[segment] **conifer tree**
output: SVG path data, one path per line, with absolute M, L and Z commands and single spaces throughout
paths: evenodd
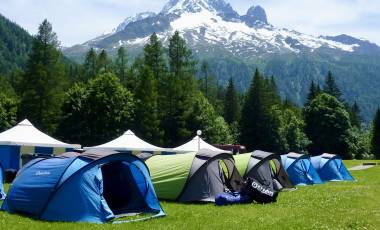
M 376 113 L 375 117 L 373 121 L 372 127 L 371 138 L 372 136 L 371 143 L 371 154 L 373 154 L 374 155 L 376 159 L 380 159 L 380 109 L 378 109 Z
M 240 142 L 246 146 L 248 150 L 255 150 L 259 149 L 269 151 L 275 151 L 279 149 L 279 145 L 280 139 L 278 130 L 280 121 L 271 110 L 273 103 L 272 92 L 268 91 L 269 88 L 265 79 L 264 80 L 257 69 L 256 70 L 254 77 L 249 90 L 246 96 L 242 111 L 240 126 L 241 132 Z
M 112 63 L 108 56 L 107 51 L 103 49 L 98 56 L 97 63 L 97 70 L 99 74 L 104 73 L 111 72 L 111 67 Z
M 189 121 L 192 111 L 193 99 L 195 91 L 194 77 L 195 67 L 194 68 L 195 63 L 190 49 L 188 48 L 184 39 L 180 37 L 178 30 L 170 39 L 169 44 L 169 62 L 170 76 L 168 81 L 167 96 L 167 106 L 164 107 L 167 110 L 163 124 L 165 132 L 165 139 L 169 141 L 168 145 L 174 146 L 184 142 L 191 136 L 192 132 L 189 128 L 188 119 Z
M 209 91 L 208 93 L 209 89 L 209 66 L 207 62 L 207 61 L 204 60 L 201 65 L 201 71 L 204 78 L 205 85 L 204 86 L 204 93 L 206 98 L 208 99 L 209 97 Z
M 126 79 L 128 68 L 128 59 L 126 50 L 123 46 L 119 48 L 117 52 L 117 56 L 115 64 L 116 73 L 121 81 L 122 82 L 124 83 Z
M 324 89 L 323 91 L 328 94 L 335 97 L 339 100 L 342 101 L 342 97 L 341 99 L 342 94 L 337 84 L 336 83 L 331 71 L 329 71 L 325 82 Z
M 275 81 L 274 76 L 270 76 L 272 77 L 268 79 L 265 79 L 265 83 L 266 91 L 268 95 L 268 99 L 270 104 L 274 105 L 277 104 L 277 105 L 281 104 L 281 99 L 279 95 L 278 94 L 277 89 L 277 85 Z
M 185 41 L 180 35 L 177 30 L 174 35 L 170 38 L 169 45 L 169 59 L 170 71 L 173 76 L 183 78 L 188 78 L 184 80 L 193 80 L 192 78 L 195 71 L 195 61 L 192 54 L 191 50 L 187 46 Z
M 57 124 L 60 118 L 60 109 L 63 99 L 63 91 L 65 84 L 65 71 L 62 59 L 62 55 L 58 49 L 59 47 L 59 43 L 56 35 L 52 29 L 52 25 L 45 19 L 39 26 L 38 32 L 33 41 L 33 45 L 25 75 L 20 84 L 21 96 L 20 118 L 28 118 L 38 127 L 51 133 L 55 130 Z
M 321 91 L 319 85 L 315 84 L 314 80 L 313 82 L 312 80 L 310 87 L 308 95 L 307 94 L 307 99 L 305 104 L 306 106 L 310 104 L 311 101 L 321 93 Z
M 145 65 L 149 67 L 152 71 L 154 78 L 158 81 L 158 85 L 162 87 L 165 86 L 166 80 L 165 78 L 167 73 L 167 66 L 165 58 L 165 53 L 164 48 L 158 38 L 156 34 L 157 33 L 153 33 L 150 38 L 148 43 L 144 48 L 144 61 Z
M 97 64 L 97 61 L 98 57 L 93 47 L 87 52 L 83 67 L 85 72 L 85 77 L 86 78 L 82 79 L 86 81 L 93 78 L 98 74 Z
M 224 117 L 226 122 L 230 125 L 231 125 L 235 122 L 239 122 L 240 112 L 238 95 L 235 88 L 234 83 L 232 78 L 230 78 L 227 88 L 226 94 L 224 102 Z
M 162 141 L 163 133 L 160 129 L 160 124 L 161 124 L 159 115 L 158 98 L 157 83 L 150 68 L 147 66 L 141 66 L 139 72 L 139 83 L 136 90 L 135 97 L 137 99 L 136 106 L 135 120 L 136 132 L 151 142 L 157 145 L 163 145 Z
M 155 33 L 150 36 L 149 43 L 145 45 L 144 50 L 144 65 L 150 68 L 152 72 L 154 80 L 155 78 L 157 88 L 160 92 L 158 95 L 158 100 L 157 102 L 160 109 L 158 114 L 160 119 L 163 120 L 166 112 L 166 108 L 168 107 L 168 90 L 163 90 L 168 88 L 169 81 L 168 76 L 168 72 L 164 48 L 162 44 L 159 40 Z
M 355 101 L 353 105 L 349 108 L 350 118 L 352 126 L 354 126 L 360 129 L 363 121 L 361 117 L 361 111 L 359 106 L 356 101 Z

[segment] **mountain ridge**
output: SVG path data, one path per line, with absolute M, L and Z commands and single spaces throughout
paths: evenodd
M 239 15 L 231 6 L 223 0 L 170 0 L 159 13 L 145 12 L 126 19 L 110 34 L 100 36 L 81 45 L 75 45 L 75 49 L 81 50 L 79 46 L 111 50 L 116 49 L 121 46 L 141 46 L 147 41 L 149 36 L 153 33 L 157 33 L 163 42 L 167 41 L 167 38 L 178 29 L 188 42 L 194 42 L 189 46 L 195 46 L 200 43 L 212 44 L 219 43 L 220 47 L 224 45 L 229 52 L 241 58 L 247 58 L 250 56 L 264 55 L 270 53 L 289 53 L 312 52 L 316 49 L 335 49 L 336 51 L 351 52 L 357 52 L 361 54 L 375 54 L 380 53 L 380 49 L 377 45 L 364 40 L 345 35 L 346 39 L 339 36 L 322 36 L 316 37 L 295 31 L 282 28 L 277 28 L 269 23 L 265 9 L 260 6 L 254 6 L 250 7 L 245 15 Z M 66 53 L 72 53 L 73 49 L 68 48 Z M 241 51 L 247 49 L 251 51 Z M 346 42 L 349 40 L 354 42 Z
M 274 75 L 277 82 L 280 93 L 298 104 L 303 104 L 311 79 L 322 84 L 329 69 L 333 71 L 346 99 L 350 101 L 356 100 L 362 103 L 366 119 L 370 118 L 380 101 L 380 64 L 377 60 L 380 56 L 380 47 L 373 43 L 344 34 L 336 36 L 313 36 L 301 33 L 294 30 L 273 26 L 270 22 L 264 8 L 256 5 L 249 8 L 245 15 L 240 15 L 225 0 L 170 0 L 161 11 L 139 20 L 133 20 L 123 25 L 123 29 L 64 50 L 65 55 L 81 62 L 88 49 L 92 47 L 97 50 L 106 49 L 111 55 L 115 55 L 118 48 L 122 46 L 127 47 L 131 56 L 137 56 L 147 42 L 151 34 L 155 33 L 166 47 L 170 37 L 178 30 L 197 58 L 206 60 L 211 63 L 210 67 L 221 84 L 227 84 L 229 77 L 233 77 L 240 89 L 245 90 L 249 84 L 255 67 L 259 67 L 267 75 Z

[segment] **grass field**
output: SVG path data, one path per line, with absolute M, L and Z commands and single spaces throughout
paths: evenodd
M 215 229 L 380 229 L 380 166 L 365 170 L 351 173 L 359 181 L 352 183 L 348 182 L 332 183 L 315 186 L 300 187 L 295 191 L 281 193 L 277 203 L 268 205 L 261 205 L 255 204 L 218 207 L 212 204 L 193 204 L 189 205 L 166 202 L 161 203 L 167 215 L 166 217 L 143 222 L 120 224 L 105 224 L 101 225 L 77 223 L 53 223 L 38 221 L 25 217 L 0 212 L 0 229 L 96 229 Z M 361 164 L 363 161 L 347 161 L 346 164 L 348 168 Z

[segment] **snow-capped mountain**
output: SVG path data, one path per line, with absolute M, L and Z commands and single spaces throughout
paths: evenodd
M 195 55 L 200 60 L 207 60 L 212 72 L 220 83 L 226 84 L 231 76 L 234 80 L 237 86 L 243 90 L 247 88 L 255 68 L 259 67 L 264 74 L 275 77 L 281 95 L 298 104 L 302 104 L 308 91 L 311 80 L 323 84 L 327 71 L 332 70 L 345 97 L 349 101 L 356 101 L 363 106 L 362 110 L 366 120 L 371 117 L 375 108 L 380 104 L 380 47 L 371 42 L 346 35 L 332 36 L 313 36 L 285 28 L 279 28 L 271 24 L 264 9 L 259 6 L 251 6 L 245 15 L 240 15 L 225 0 L 170 0 L 160 12 L 139 14 L 133 17 L 128 18 L 112 32 L 76 46 L 63 50 L 66 56 L 75 60 L 82 61 L 87 51 L 92 47 L 98 50 L 106 49 L 109 54 L 115 55 L 118 48 L 122 46 L 126 47 L 131 58 L 141 53 L 142 49 L 152 34 L 156 33 L 165 46 L 175 31 L 179 31 Z
M 209 53 L 218 50 L 223 50 L 237 57 L 248 59 L 269 54 L 277 53 L 281 54 L 287 53 L 313 52 L 319 49 L 347 52 L 372 53 L 380 53 L 380 48 L 369 42 L 347 36 L 350 39 L 342 39 L 341 36 L 335 37 L 323 36 L 317 37 L 305 34 L 292 30 L 276 27 L 269 24 L 265 10 L 259 6 L 251 6 L 245 15 L 239 15 L 231 6 L 223 0 L 170 0 L 158 14 L 151 12 L 146 12 L 129 17 L 112 32 L 75 47 L 80 52 L 91 47 L 113 51 L 121 46 L 134 47 L 142 47 L 154 31 L 165 44 L 175 31 L 179 31 L 196 53 Z M 66 53 L 76 52 L 72 49 L 68 49 Z

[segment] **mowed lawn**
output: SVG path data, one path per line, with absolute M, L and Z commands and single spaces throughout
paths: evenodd
M 295 191 L 281 193 L 277 203 L 268 205 L 255 204 L 218 207 L 212 204 L 179 204 L 168 202 L 161 203 L 167 215 L 166 217 L 142 222 L 119 224 L 108 224 L 56 223 L 38 221 L 25 217 L 0 212 L 0 229 L 102 229 L 224 229 L 380 229 L 380 165 L 367 170 L 352 172 L 352 174 L 358 181 L 353 183 L 349 182 L 338 182 L 315 186 L 300 187 Z M 346 161 L 346 166 L 351 167 L 361 164 L 363 161 Z

